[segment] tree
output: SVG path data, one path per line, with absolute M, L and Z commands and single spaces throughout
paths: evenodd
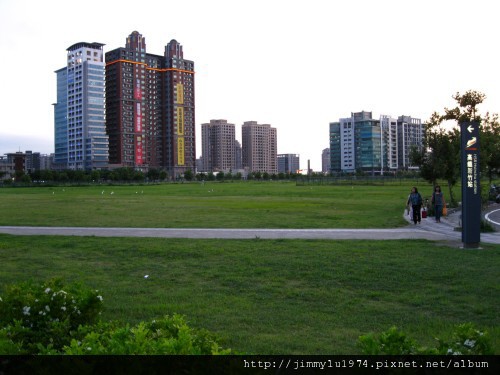
M 94 182 L 99 182 L 101 178 L 101 172 L 98 170 L 92 170 L 90 176 L 91 180 Z
M 222 171 L 221 171 L 217 173 L 216 177 L 217 181 L 223 181 L 225 176 L 224 172 Z
M 488 178 L 490 186 L 494 176 L 500 174 L 500 124 L 498 120 L 498 114 L 491 115 L 487 112 L 481 124 L 480 133 L 480 140 L 481 154 L 480 158 L 481 168 L 485 173 Z
M 167 179 L 168 178 L 168 174 L 165 170 L 161 170 L 159 174 L 159 177 L 160 181 L 163 181 Z
M 452 96 L 457 102 L 457 107 L 450 109 L 445 107 L 443 116 L 434 111 L 426 125 L 423 150 L 419 153 L 416 149 L 411 150 L 410 157 L 413 163 L 420 167 L 422 177 L 435 185 L 437 180 L 441 178 L 446 180 L 449 188 L 450 200 L 454 203 L 454 198 L 452 194 L 452 188 L 458 181 L 460 174 L 460 133 L 458 125 L 464 122 L 476 122 L 480 123 L 481 150 L 481 169 L 486 171 L 491 183 L 493 176 L 500 168 L 500 127 L 497 115 L 491 116 L 487 113 L 483 118 L 476 108 L 487 98 L 484 94 L 477 91 L 470 90 L 462 95 L 458 92 Z M 457 122 L 450 130 L 446 130 L 441 126 L 445 120 Z
M 156 181 L 158 180 L 160 175 L 160 171 L 158 169 L 152 168 L 148 170 L 147 175 L 148 179 L 151 181 Z
M 193 180 L 194 175 L 193 174 L 193 173 L 190 169 L 186 171 L 185 170 L 184 177 L 186 181 L 190 181 Z
M 481 152 L 480 157 L 481 171 L 486 173 L 488 177 L 490 185 L 494 175 L 500 171 L 500 124 L 498 121 L 498 114 L 490 115 L 488 112 L 482 117 L 478 111 L 477 106 L 482 103 L 486 99 L 486 95 L 478 91 L 470 90 L 462 95 L 457 92 L 453 97 L 460 106 L 450 109 L 445 108 L 444 120 L 453 120 L 460 124 L 464 122 L 478 122 L 480 126 L 480 142 Z
M 451 97 L 456 100 L 459 106 L 452 109 L 444 108 L 445 114 L 442 118 L 444 120 L 456 120 L 459 124 L 463 122 L 475 122 L 473 121 L 481 122 L 481 117 L 477 113 L 477 106 L 483 102 L 486 98 L 485 94 L 477 91 L 472 90 L 468 90 L 465 94 L 462 95 L 458 92 Z

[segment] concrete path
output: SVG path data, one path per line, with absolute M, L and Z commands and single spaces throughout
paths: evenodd
M 376 240 L 391 239 L 420 239 L 441 240 L 452 239 L 447 234 L 428 232 L 412 228 L 382 229 L 195 229 L 159 228 L 94 228 L 72 227 L 0 227 L 0 233 L 5 233 L 17 235 L 55 235 L 78 236 L 123 237 L 150 237 L 173 238 L 185 238 L 240 239 L 253 239 L 257 238 L 266 239 L 372 239 Z
M 435 223 L 432 218 L 423 219 L 421 224 L 416 225 L 412 223 L 403 228 L 385 229 L 195 229 L 163 228 L 101 228 L 79 227 L 29 227 L 7 226 L 0 227 L 0 233 L 19 235 L 54 235 L 77 236 L 120 237 L 139 237 L 213 239 L 323 239 L 333 240 L 354 239 L 376 240 L 399 239 L 426 239 L 436 241 L 448 241 L 461 242 L 461 233 L 453 229 L 459 225 L 460 216 L 458 212 L 442 219 L 442 223 Z M 481 242 L 487 243 L 500 244 L 500 231 L 490 234 L 481 234 Z
M 414 225 L 408 216 L 404 217 L 409 223 L 409 225 L 415 227 L 416 230 L 423 231 L 429 233 L 439 234 L 447 236 L 449 240 L 456 241 L 461 243 L 462 239 L 462 233 L 454 229 L 461 227 L 461 211 L 457 211 L 445 217 L 442 217 L 440 223 L 436 223 L 433 217 L 422 219 L 421 224 Z M 480 233 L 480 239 L 482 243 L 500 244 L 500 232 L 497 231 L 492 233 Z M 484 219 L 491 210 L 489 210 L 482 215 Z

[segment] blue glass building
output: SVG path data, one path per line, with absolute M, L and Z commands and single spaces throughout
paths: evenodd
M 55 118 L 55 161 L 60 169 L 85 170 L 101 169 L 108 166 L 108 139 L 105 126 L 105 66 L 103 56 L 103 44 L 81 42 L 70 46 L 67 50 L 67 66 L 57 71 L 57 102 L 54 106 Z

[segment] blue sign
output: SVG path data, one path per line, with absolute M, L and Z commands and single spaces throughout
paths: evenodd
M 479 246 L 480 240 L 481 204 L 480 177 L 480 170 L 479 157 L 480 153 L 479 140 L 479 123 L 475 122 L 461 124 L 461 156 L 462 178 L 462 241 L 465 248 L 474 248 Z

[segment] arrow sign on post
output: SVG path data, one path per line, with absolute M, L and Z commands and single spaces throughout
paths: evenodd
M 481 203 L 479 167 L 480 166 L 479 157 L 479 124 L 475 122 L 470 123 L 461 123 L 461 156 L 462 178 L 462 241 L 465 248 L 478 248 L 480 241 Z

